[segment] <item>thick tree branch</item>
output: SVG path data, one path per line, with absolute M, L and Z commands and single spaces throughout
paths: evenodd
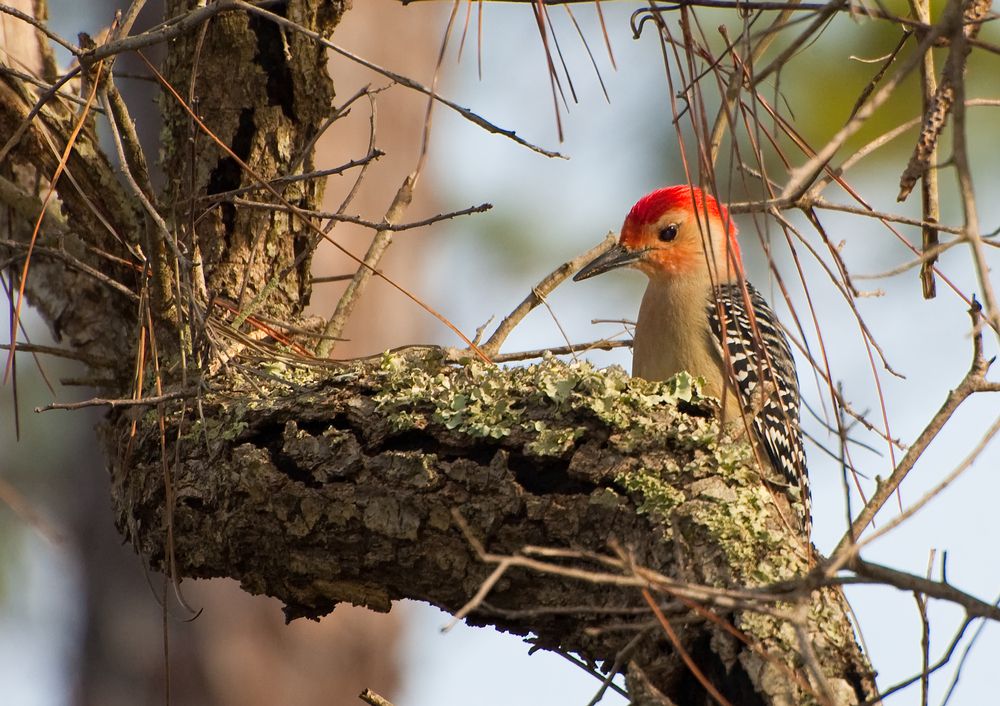
M 475 363 L 462 367 L 441 365 L 442 353 L 423 349 L 420 358 L 386 354 L 378 363 L 292 376 L 294 387 L 263 377 L 252 384 L 235 376 L 201 399 L 203 421 L 185 427 L 182 401 L 164 403 L 164 431 L 152 411 L 141 418 L 138 435 L 130 441 L 134 413 L 114 418 L 104 430 L 113 461 L 113 484 L 119 527 L 155 568 L 174 564 L 181 577 L 233 576 L 249 591 L 279 597 L 289 617 L 320 617 L 342 600 L 387 611 L 393 600 L 415 597 L 456 613 L 482 588 L 490 607 L 474 603 L 468 620 L 538 637 L 537 644 L 610 665 L 625 648 L 656 688 L 682 703 L 707 703 L 677 652 L 659 630 L 633 645 L 637 633 L 649 627 L 650 613 L 622 614 L 622 609 L 643 607 L 642 589 L 702 603 L 713 621 L 695 612 L 673 624 L 681 646 L 718 689 L 740 704 L 739 690 L 756 693 L 763 703 L 801 702 L 817 689 L 804 674 L 791 613 L 780 606 L 791 599 L 809 607 L 803 630 L 839 703 L 858 703 L 874 694 L 871 671 L 857 648 L 840 593 L 833 588 L 776 595 L 754 589 L 807 574 L 806 550 L 780 520 L 776 497 L 762 483 L 749 448 L 720 432 L 711 403 L 698 400 L 686 376 L 660 385 L 549 359 L 536 366 L 508 371 Z M 167 543 L 163 468 L 158 457 L 165 437 L 175 498 L 172 547 Z M 489 585 L 483 583 L 494 569 L 479 552 L 512 557 Z M 607 559 L 610 538 L 622 548 L 619 559 Z M 455 525 L 454 510 L 468 523 L 468 537 Z M 539 545 L 561 549 L 538 554 Z

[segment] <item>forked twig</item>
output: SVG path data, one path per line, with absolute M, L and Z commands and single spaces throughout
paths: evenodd
M 484 353 L 492 358 L 499 350 L 513 329 L 561 283 L 577 271 L 588 262 L 612 247 L 616 241 L 614 234 L 610 232 L 605 240 L 595 247 L 563 264 L 540 281 L 517 307 L 502 321 L 492 335 L 481 347 Z

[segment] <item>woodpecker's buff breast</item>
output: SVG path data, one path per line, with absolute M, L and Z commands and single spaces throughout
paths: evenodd
M 650 279 L 640 309 L 633 341 L 633 375 L 652 380 L 663 380 L 683 371 L 706 379 L 705 393 L 720 398 L 727 422 L 745 421 L 752 431 L 758 455 L 778 473 L 807 538 L 810 530 L 809 492 L 799 419 L 799 392 L 793 357 L 785 333 L 764 298 L 744 278 L 736 227 L 724 206 L 697 188 L 681 185 L 657 190 L 640 199 L 626 216 L 617 245 L 581 269 L 574 278 L 578 281 L 625 265 L 640 270 Z M 739 403 L 735 414 L 727 400 L 731 394 Z

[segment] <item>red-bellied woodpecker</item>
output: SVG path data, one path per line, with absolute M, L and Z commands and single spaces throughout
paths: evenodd
M 735 226 L 725 207 L 699 189 L 683 185 L 657 190 L 638 200 L 625 219 L 617 245 L 582 268 L 573 279 L 579 281 L 621 266 L 631 266 L 644 272 L 650 280 L 640 307 L 633 343 L 633 375 L 651 380 L 663 380 L 683 370 L 706 381 L 705 393 L 721 399 L 724 418 L 748 425 L 759 457 L 775 469 L 807 538 L 810 530 L 809 488 L 799 420 L 800 403 L 796 371 L 789 344 L 773 311 L 756 289 L 745 280 Z M 737 414 L 727 413 L 727 396 L 733 392 L 740 405 Z

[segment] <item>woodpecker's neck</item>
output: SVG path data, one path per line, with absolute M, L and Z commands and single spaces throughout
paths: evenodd
M 641 304 L 634 337 L 633 350 L 633 375 L 650 380 L 664 380 L 683 370 L 706 379 L 706 394 L 721 398 L 723 381 L 718 353 L 713 345 L 706 312 L 711 300 L 711 281 L 693 272 L 691 276 L 651 277 Z
M 706 255 L 706 269 L 703 275 L 707 280 L 709 286 L 730 283 L 739 281 L 742 270 L 742 258 L 738 243 L 734 235 L 730 235 L 726 230 L 722 222 L 712 223 L 710 252 Z

